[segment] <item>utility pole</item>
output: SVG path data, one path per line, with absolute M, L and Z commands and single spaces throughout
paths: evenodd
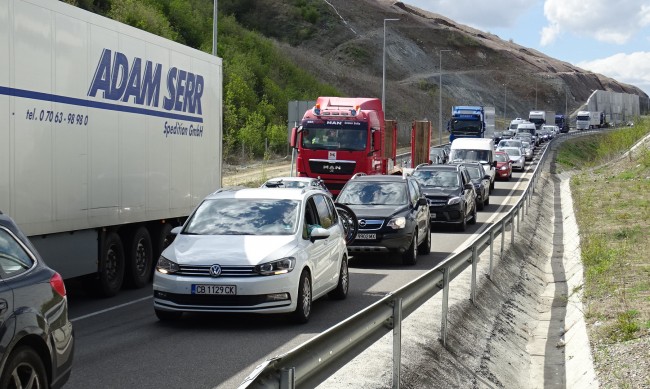
M 449 52 L 453 50 L 439 50 L 439 61 L 440 59 L 439 68 L 440 69 L 439 76 L 439 132 L 439 145 L 442 145 L 442 53 L 445 52 Z
M 386 69 L 385 61 L 386 41 L 386 21 L 397 21 L 400 19 L 391 18 L 387 18 L 383 20 L 384 24 L 383 33 L 383 40 L 382 63 L 382 109 L 384 110 L 384 114 L 386 113 L 385 104 L 385 77 Z

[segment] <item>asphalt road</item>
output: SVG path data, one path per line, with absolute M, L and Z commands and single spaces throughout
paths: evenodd
M 347 300 L 335 301 L 324 298 L 314 302 L 312 316 L 309 323 L 302 325 L 293 324 L 287 317 L 237 314 L 187 314 L 177 323 L 160 323 L 153 312 L 151 285 L 138 290 L 128 290 L 111 299 L 100 299 L 86 294 L 81 286 L 73 282 L 68 283 L 70 317 L 74 326 L 76 346 L 72 374 L 66 388 L 236 388 L 256 365 L 268 358 L 286 352 L 362 309 L 434 267 L 449 254 L 459 249 L 470 236 L 483 230 L 498 212 L 507 212 L 512 201 L 523 192 L 517 187 L 527 180 L 525 173 L 514 172 L 511 182 L 498 182 L 490 197 L 490 205 L 478 213 L 477 225 L 468 225 L 466 233 L 450 232 L 443 228 L 435 228 L 432 233 L 432 252 L 428 255 L 419 256 L 416 266 L 402 266 L 399 259 L 387 256 L 359 258 L 350 264 L 350 290 Z

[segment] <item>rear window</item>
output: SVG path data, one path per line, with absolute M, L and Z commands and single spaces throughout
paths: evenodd
M 3 277 L 10 277 L 22 273 L 31 268 L 35 261 L 18 241 L 16 237 L 10 232 L 4 228 L 0 228 L 0 271 Z
M 447 187 L 449 188 L 458 187 L 458 175 L 456 171 L 448 169 L 442 170 L 436 170 L 424 169 L 414 171 L 412 175 L 420 184 L 421 186 L 428 187 Z
M 499 154 L 495 154 L 496 161 L 501 162 L 508 162 L 509 160 L 508 156 L 503 154 L 497 153 Z

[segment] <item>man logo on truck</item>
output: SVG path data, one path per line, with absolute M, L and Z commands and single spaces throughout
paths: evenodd
M 128 102 L 132 97 L 135 104 L 158 107 L 161 85 L 162 65 L 158 63 L 154 65 L 151 61 L 145 61 L 144 74 L 142 68 L 143 59 L 135 57 L 130 67 L 129 60 L 125 54 L 117 52 L 113 55 L 111 49 L 104 49 L 100 58 L 87 96 L 95 97 L 101 90 L 103 98 L 116 101 Z M 191 114 L 202 114 L 201 98 L 204 91 L 204 81 L 203 76 L 173 67 L 168 71 L 167 80 L 167 88 L 168 94 L 163 100 L 163 108 L 168 111 L 187 112 Z

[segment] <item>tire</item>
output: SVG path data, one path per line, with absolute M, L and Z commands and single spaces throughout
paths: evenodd
M 98 269 L 99 281 L 97 284 L 98 292 L 105 297 L 111 297 L 117 294 L 120 290 L 122 286 L 124 278 L 125 259 L 122 242 L 119 236 L 116 232 L 107 232 L 103 239 Z
M 178 320 L 182 317 L 183 313 L 184 312 L 178 311 L 168 311 L 164 310 L 154 309 L 156 315 L 159 320 L 164 322 L 167 321 L 174 321 Z
M 171 233 L 173 226 L 169 223 L 163 223 L 154 233 L 156 239 L 152 239 L 152 244 L 154 249 L 153 254 L 154 264 L 165 249 L 168 247 L 174 239 L 174 237 Z
M 486 206 L 490 204 L 490 201 L 489 196 L 490 195 L 486 196 L 483 204 L 485 205 L 483 206 Z
M 336 288 L 328 293 L 328 296 L 333 299 L 342 300 L 346 298 L 348 293 L 349 287 L 349 279 L 348 262 L 345 256 L 342 258 L 341 265 L 338 283 Z
M 311 313 L 312 303 L 312 288 L 310 276 L 307 270 L 304 269 L 300 277 L 297 294 L 297 305 L 295 310 L 293 313 L 293 319 L 296 323 L 303 324 L 308 322 Z
M 481 202 L 476 203 L 478 208 L 478 210 L 483 210 L 484 206 L 484 200 L 479 201 Z
M 141 288 L 145 286 L 151 278 L 153 263 L 152 243 L 150 235 L 148 231 L 144 226 L 139 226 L 133 233 L 128 241 L 127 250 L 127 256 L 125 278 L 127 285 L 134 288 Z
M 495 186 L 495 182 L 493 181 L 490 182 L 489 190 L 490 192 L 494 190 Z M 496 178 L 495 179 L 496 181 Z
M 473 210 L 471 220 L 470 218 L 469 224 L 473 225 L 476 224 L 477 220 L 477 214 L 476 203 L 475 206 Z
M 29 347 L 21 346 L 12 352 L 8 358 L 0 379 L 0 388 L 48 388 L 49 384 L 45 367 L 43 362 L 40 358 L 36 351 Z
M 407 265 L 415 265 L 417 261 L 417 252 L 418 254 L 417 241 L 418 236 L 417 229 L 417 225 L 411 243 L 407 249 L 402 256 L 402 264 Z
M 344 229 L 344 233 L 347 245 L 351 245 L 354 241 L 356 237 L 358 230 L 358 221 L 356 215 L 351 208 L 343 204 L 335 203 L 335 206 L 340 219 L 341 219 Z
M 431 250 L 431 233 L 429 224 L 427 221 L 427 228 L 426 237 L 424 241 L 418 246 L 418 253 L 423 255 L 430 254 Z

